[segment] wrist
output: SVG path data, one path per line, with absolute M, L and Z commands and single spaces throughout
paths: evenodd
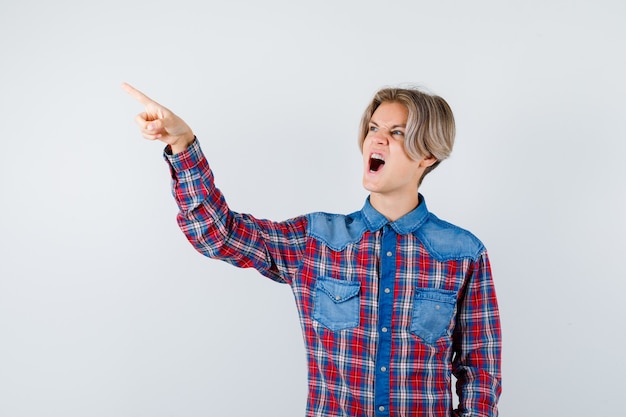
M 174 142 L 170 144 L 171 153 L 176 154 L 185 151 L 189 146 L 195 139 L 195 135 L 191 132 L 189 134 L 181 137 Z

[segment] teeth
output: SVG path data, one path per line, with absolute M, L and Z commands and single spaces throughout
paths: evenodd
M 378 154 L 372 154 L 371 157 L 372 159 L 376 159 L 379 160 L 384 161 L 384 157 L 383 159 L 382 155 Z

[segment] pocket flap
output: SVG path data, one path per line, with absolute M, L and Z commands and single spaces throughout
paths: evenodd
M 428 300 L 436 302 L 442 302 L 452 304 L 456 303 L 456 294 L 454 291 L 435 289 L 418 289 L 415 296 L 416 300 Z
M 350 281 L 344 281 L 331 278 L 325 278 L 319 277 L 317 283 L 317 287 L 331 299 L 336 304 L 342 303 L 351 299 L 358 295 L 360 290 L 360 282 Z

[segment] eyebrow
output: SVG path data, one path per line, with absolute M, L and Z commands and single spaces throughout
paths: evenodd
M 406 124 L 399 124 L 391 126 L 391 129 L 394 129 L 399 127 L 402 128 L 406 128 Z M 374 121 L 370 120 L 370 122 L 369 123 L 374 125 L 378 127 L 379 125 Z

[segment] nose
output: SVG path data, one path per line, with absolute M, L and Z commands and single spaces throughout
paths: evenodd
M 386 144 L 390 138 L 390 133 L 383 129 L 378 129 L 377 131 L 373 132 L 371 132 L 371 138 L 374 143 L 379 144 Z

